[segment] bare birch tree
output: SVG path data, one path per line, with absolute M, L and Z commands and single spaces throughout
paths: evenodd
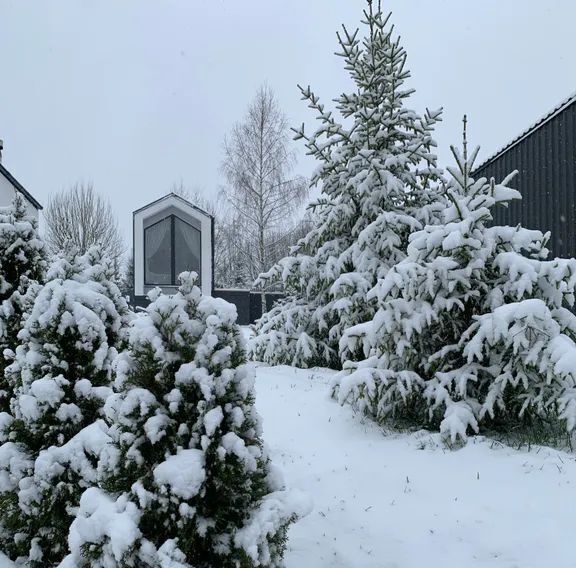
M 101 247 L 106 257 L 113 261 L 119 276 L 125 247 L 115 214 L 108 200 L 95 192 L 92 184 L 76 184 L 69 189 L 61 191 L 50 198 L 44 212 L 46 227 L 46 239 L 49 249 L 54 253 L 65 251 L 74 246 L 79 252 L 84 253 L 92 246 L 97 245 Z
M 286 118 L 279 106 L 273 91 L 268 86 L 261 86 L 242 121 L 235 124 L 230 134 L 225 140 L 222 168 L 227 184 L 223 190 L 223 194 L 233 210 L 233 215 L 242 262 L 246 269 L 250 280 L 254 281 L 259 274 L 269 269 L 276 259 L 274 252 L 292 224 L 293 216 L 309 193 L 305 178 L 291 175 L 295 162 L 295 155 L 290 149 L 290 132 Z

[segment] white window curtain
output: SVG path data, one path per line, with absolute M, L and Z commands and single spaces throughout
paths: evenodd
M 149 227 L 145 230 L 146 264 L 146 271 L 145 280 L 147 284 L 171 284 L 171 237 L 170 233 L 171 227 L 171 220 L 168 218 Z
M 176 260 L 176 272 L 177 274 L 183 271 L 191 270 L 196 271 L 200 279 L 201 268 L 200 265 L 201 235 L 200 231 L 180 219 L 176 218 L 175 222 L 176 228 L 176 240 L 175 238 L 176 248 L 175 254 Z

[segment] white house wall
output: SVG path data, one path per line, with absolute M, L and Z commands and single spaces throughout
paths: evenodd
M 0 172 L 0 207 L 6 207 L 11 205 L 13 201 L 15 194 L 16 190 L 9 180 L 7 179 Z M 23 196 L 28 210 L 29 214 L 33 216 L 38 220 L 39 214 L 38 210 L 31 204 L 25 196 Z
M 175 198 L 168 198 L 159 201 L 135 213 L 133 222 L 134 238 L 134 295 L 143 297 L 146 293 L 146 288 L 144 284 L 144 223 L 146 219 L 173 207 L 201 221 L 201 288 L 204 295 L 211 295 L 213 286 L 212 277 L 212 218 Z

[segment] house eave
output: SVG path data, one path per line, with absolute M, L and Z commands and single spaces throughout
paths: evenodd
M 43 206 L 28 192 L 8 170 L 0 163 L 0 172 L 13 186 L 16 190 L 20 193 L 38 210 L 42 210 Z

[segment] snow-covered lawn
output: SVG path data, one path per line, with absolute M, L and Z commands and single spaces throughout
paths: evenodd
M 375 425 L 332 401 L 327 394 L 331 371 L 257 366 L 257 407 L 264 420 L 264 437 L 272 451 L 273 459 L 284 471 L 288 484 L 309 494 L 315 503 L 313 512 L 291 528 L 286 560 L 286 568 L 463 568 L 476 567 L 519 568 L 576 567 L 573 539 L 576 531 L 575 499 L 576 483 L 576 456 L 546 448 L 518 451 L 483 438 L 471 438 L 465 448 L 453 451 L 445 449 L 436 434 L 387 434 Z M 0 556 L 0 568 L 7 568 L 13 565 Z
M 264 437 L 272 451 L 274 460 L 284 471 L 288 483 L 311 494 L 315 507 L 313 513 L 292 527 L 286 559 L 286 568 L 436 568 L 500 567 L 513 568 L 576 567 L 573 541 L 576 530 L 575 498 L 576 484 L 576 456 L 546 448 L 518 451 L 482 438 L 472 438 L 462 450 L 445 450 L 436 434 L 385 434 L 378 427 L 329 399 L 328 394 L 329 371 L 260 366 L 257 371 L 257 407 L 264 420 Z

